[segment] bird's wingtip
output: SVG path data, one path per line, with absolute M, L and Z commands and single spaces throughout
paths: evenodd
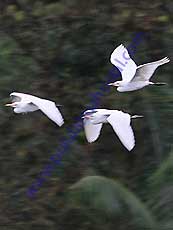
M 133 150 L 135 145 L 128 147 L 127 149 L 129 152 Z
M 127 146 L 126 147 L 129 152 L 133 150 L 135 146 L 135 139 L 134 142 L 130 144 Z
M 166 56 L 167 57 L 165 57 L 162 59 L 160 59 L 166 63 L 170 62 L 170 58 Z
M 64 123 L 64 119 L 62 122 L 58 124 L 60 128 Z

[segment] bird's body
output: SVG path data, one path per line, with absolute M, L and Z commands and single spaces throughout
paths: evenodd
M 35 105 L 31 103 L 29 103 L 21 102 L 20 105 L 21 106 L 17 106 L 14 108 L 14 112 L 17 113 L 24 113 L 33 112 L 39 110 L 39 108 Z
M 152 84 L 148 81 L 141 81 L 135 82 L 131 81 L 133 82 L 122 82 L 122 85 L 121 82 L 119 87 L 117 87 L 117 91 L 122 92 L 134 91 L 142 88 L 146 86 Z
M 160 60 L 138 66 L 135 63 L 130 57 L 128 51 L 122 44 L 116 48 L 111 55 L 110 62 L 118 68 L 122 75 L 122 81 L 118 81 L 111 83 L 107 84 L 109 85 L 116 86 L 118 91 L 120 92 L 133 91 L 140 89 L 148 85 L 164 85 L 167 83 L 156 83 L 149 81 L 152 76 L 155 70 L 161 65 L 168 63 L 170 60 L 166 57 Z
M 143 116 L 134 115 L 136 116 L 131 116 L 127 113 L 125 113 L 121 111 L 116 110 L 100 109 L 92 109 L 94 110 L 89 110 L 85 111 L 83 115 L 84 121 L 84 128 L 87 140 L 91 143 L 95 141 L 99 137 L 100 133 L 103 123 L 110 123 L 123 145 L 130 151 L 132 150 L 135 145 L 135 140 L 134 136 L 133 131 L 130 125 L 131 118 L 135 118 Z
M 12 103 L 10 104 L 6 104 L 6 106 L 10 106 L 14 108 L 14 112 L 17 113 L 26 113 L 35 111 L 40 110 L 59 126 L 62 126 L 64 122 L 61 114 L 56 106 L 54 102 L 34 96 L 27 94 L 14 92 L 9 95 L 12 97 Z
M 108 117 L 111 113 L 112 112 L 106 109 L 96 109 L 92 110 L 86 110 L 88 111 L 84 112 L 84 116 L 86 116 L 86 119 L 88 115 L 90 118 L 91 123 L 94 124 L 108 123 L 107 119 L 107 115 Z

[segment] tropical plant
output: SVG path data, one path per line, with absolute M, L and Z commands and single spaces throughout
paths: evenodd
M 88 176 L 83 178 L 76 183 L 70 187 L 70 192 L 69 196 L 72 203 L 72 205 L 79 207 L 85 208 L 86 212 L 90 212 L 92 209 L 96 212 L 102 213 L 102 215 L 105 215 L 111 219 L 116 218 L 123 218 L 127 220 L 129 216 L 128 224 L 133 225 L 133 227 L 137 226 L 143 229 L 158 229 L 157 224 L 154 217 L 150 211 L 140 199 L 132 192 L 119 182 L 116 180 L 111 179 L 101 176 Z

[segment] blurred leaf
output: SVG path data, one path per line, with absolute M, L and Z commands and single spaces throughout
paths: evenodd
M 121 215 L 128 209 L 133 215 L 134 220 L 140 225 L 155 228 L 156 224 L 154 218 L 150 212 L 140 200 L 131 192 L 128 189 L 118 182 L 108 178 L 100 176 L 88 176 L 83 178 L 79 181 L 70 187 L 71 190 L 70 195 L 71 200 L 75 203 L 80 206 L 80 205 L 89 208 L 93 208 L 113 217 L 121 213 Z
M 161 22 L 168 22 L 169 21 L 169 17 L 167 15 L 164 15 L 157 17 L 157 20 Z
M 148 180 L 151 185 L 152 188 L 158 188 L 162 187 L 166 184 L 170 183 L 173 184 L 173 152 L 171 152 L 169 156 L 161 163 L 156 171 L 150 176 Z

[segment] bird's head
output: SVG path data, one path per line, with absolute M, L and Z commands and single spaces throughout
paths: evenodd
M 11 103 L 5 104 L 5 106 L 16 108 L 18 104 L 18 102 L 15 102 Z
M 115 81 L 117 82 L 110 83 L 107 85 L 118 87 L 120 86 L 120 81 Z
M 82 118 L 85 119 L 92 119 L 97 111 L 98 110 L 91 109 L 93 110 L 88 110 L 84 112 Z

